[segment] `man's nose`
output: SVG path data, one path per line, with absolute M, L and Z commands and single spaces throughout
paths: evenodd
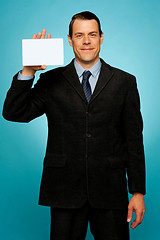
M 90 40 L 89 36 L 84 36 L 83 40 L 83 44 L 89 44 L 90 42 Z

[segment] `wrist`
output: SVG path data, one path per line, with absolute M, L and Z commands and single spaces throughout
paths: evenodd
M 144 194 L 142 193 L 135 192 L 134 191 L 133 196 L 144 196 Z
M 25 66 L 24 65 L 22 72 L 20 73 L 24 76 L 34 76 L 36 71 L 30 67 L 28 66 L 29 67 Z

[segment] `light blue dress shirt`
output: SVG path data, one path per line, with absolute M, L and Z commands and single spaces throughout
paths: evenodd
M 31 76 L 25 76 L 21 74 L 22 70 L 20 71 L 19 71 L 17 79 L 20 80 L 30 80 L 34 78 L 34 75 L 33 77 Z
M 92 68 L 88 69 L 91 73 L 91 75 L 89 79 L 89 81 L 91 88 L 92 92 L 92 94 L 94 90 L 100 73 L 101 67 L 101 63 L 100 58 L 98 61 Z M 83 74 L 83 73 L 85 70 L 74 58 L 74 66 L 76 70 L 77 74 L 81 84 L 82 84 Z M 18 80 L 30 80 L 34 77 L 28 76 L 23 76 L 20 71 L 18 75 Z
M 101 68 L 101 63 L 100 58 L 98 61 L 92 68 L 88 69 L 91 73 L 91 75 L 89 79 L 89 81 L 91 88 L 93 94 L 94 88 L 95 90 L 96 83 L 97 83 Z M 83 73 L 85 70 L 74 58 L 74 65 L 78 76 L 81 84 L 82 84 L 83 74 Z

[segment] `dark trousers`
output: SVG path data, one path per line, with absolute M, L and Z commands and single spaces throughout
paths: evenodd
M 50 240 L 85 240 L 86 235 L 87 231 L 88 223 L 89 221 L 91 233 L 93 234 L 95 240 L 129 240 L 129 226 L 127 222 L 127 210 L 114 210 L 98 209 L 91 207 L 87 201 L 81 208 L 73 209 L 69 209 L 51 208 L 51 231 Z

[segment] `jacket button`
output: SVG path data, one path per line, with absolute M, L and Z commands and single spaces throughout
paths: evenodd
M 92 135 L 90 133 L 86 133 L 86 137 L 91 138 Z

